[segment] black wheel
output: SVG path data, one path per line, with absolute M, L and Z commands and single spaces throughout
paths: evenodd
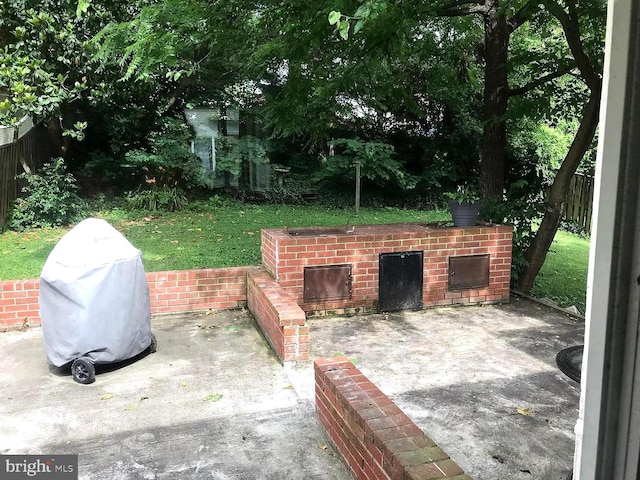
M 582 356 L 583 358 L 584 345 L 578 345 L 580 346 L 575 346 L 564 349 L 559 352 L 556 357 L 556 362 L 559 368 L 563 373 L 576 382 L 580 383 L 581 378 Z
M 95 368 L 92 362 L 87 359 L 83 358 L 79 358 L 74 360 L 71 367 L 72 374 L 74 381 L 75 381 L 81 384 L 89 384 L 95 382 Z
M 157 350 L 157 340 L 154 334 L 152 332 L 151 335 L 151 342 L 149 347 L 150 353 L 155 353 Z

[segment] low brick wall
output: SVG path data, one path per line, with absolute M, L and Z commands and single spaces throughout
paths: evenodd
M 359 371 L 345 356 L 331 359 L 321 359 L 314 361 L 316 410 L 319 421 L 345 464 L 357 480 L 434 480 L 438 479 L 471 480 L 455 462 L 417 427 L 401 410 Z
M 306 317 L 304 312 L 297 304 L 271 276 L 263 270 L 255 269 L 247 273 L 247 301 L 248 307 L 277 355 L 282 362 L 290 361 L 305 360 L 309 359 L 308 342 L 309 329 L 306 323 Z
M 231 268 L 157 272 L 148 273 L 147 276 L 150 292 L 151 310 L 152 314 L 194 311 L 210 309 L 215 310 L 232 309 L 244 306 L 246 299 L 246 274 L 249 267 L 235 267 Z
M 216 310 L 237 308 L 246 305 L 246 272 L 250 267 L 235 267 L 233 268 L 156 272 L 146 274 L 150 292 L 151 314 L 186 312 L 210 309 Z M 25 324 L 40 325 L 38 297 L 39 293 L 39 278 L 30 280 L 6 281 L 0 282 L 0 328 L 15 328 Z
M 35 325 L 39 325 L 40 323 L 38 298 L 39 294 L 39 279 L 4 281 L 0 282 L 0 328 L 8 328 L 19 327 L 26 324 Z

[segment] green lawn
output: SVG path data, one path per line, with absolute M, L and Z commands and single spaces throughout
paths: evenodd
M 449 213 L 442 211 L 426 211 L 404 210 L 395 208 L 373 209 L 362 208 L 357 217 L 352 210 L 333 209 L 310 206 L 270 205 L 251 205 L 228 202 L 195 202 L 188 211 L 169 213 L 148 214 L 117 209 L 96 211 L 93 215 L 107 220 L 129 239 L 131 243 L 142 251 L 145 268 L 148 272 L 179 269 L 212 268 L 232 266 L 255 265 L 260 264 L 260 230 L 264 228 L 276 228 L 310 226 L 406 222 L 430 222 L 450 219 Z M 0 235 L 0 280 L 37 278 L 51 250 L 68 229 L 52 229 L 28 231 L 23 233 L 7 232 Z
M 537 297 L 548 297 L 562 306 L 576 305 L 581 313 L 585 313 L 586 295 L 586 289 L 589 249 L 590 242 L 588 238 L 565 232 L 559 231 L 547 255 L 545 263 L 538 276 L 532 294 Z
M 92 214 L 109 221 L 143 252 L 143 261 L 147 272 L 179 269 L 214 268 L 231 266 L 256 265 L 260 263 L 260 229 L 271 228 L 405 222 L 431 222 L 451 219 L 448 212 L 404 210 L 396 208 L 375 209 L 363 208 L 357 217 L 351 209 L 333 209 L 314 206 L 266 205 L 251 205 L 227 201 L 195 202 L 188 211 L 152 214 L 126 211 L 118 208 L 97 210 Z M 548 297 L 564 306 L 575 305 L 584 313 L 589 240 L 569 233 L 559 232 L 536 283 L 533 294 L 539 297 Z M 50 251 L 68 229 L 59 228 L 26 231 L 21 233 L 7 232 L 0 234 L 0 280 L 37 278 Z

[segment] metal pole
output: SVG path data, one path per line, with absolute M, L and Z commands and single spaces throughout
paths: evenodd
M 355 204 L 355 212 L 357 216 L 359 214 L 360 202 L 360 190 L 361 186 L 360 177 L 360 161 L 356 159 L 356 181 Z

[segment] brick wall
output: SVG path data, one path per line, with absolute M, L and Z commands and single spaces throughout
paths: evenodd
M 263 265 L 273 276 L 296 300 L 305 311 L 341 309 L 359 307 L 377 309 L 379 274 L 378 276 L 379 254 L 408 251 L 424 251 L 423 278 L 423 307 L 488 302 L 508 301 L 509 297 L 512 239 L 512 227 L 497 225 L 483 225 L 461 228 L 438 228 L 415 224 L 372 225 L 356 226 L 354 233 L 342 235 L 292 236 L 281 229 L 262 230 L 262 247 Z M 350 299 L 311 303 L 304 304 L 304 267 L 311 266 L 334 265 L 350 264 L 352 268 L 352 295 Z M 488 288 L 450 291 L 448 287 L 449 257 L 489 254 L 489 284 Z
M 306 317 L 304 312 L 279 284 L 275 282 L 269 274 L 262 270 L 256 269 L 248 272 L 247 277 L 247 301 L 249 309 L 260 326 L 267 339 L 282 362 L 289 361 L 305 360 L 309 358 L 308 338 L 309 330 L 306 324 Z
M 248 267 L 237 267 L 233 268 L 180 271 L 155 272 L 146 274 L 150 292 L 151 310 L 153 314 L 192 311 L 211 309 L 215 310 L 235 308 L 245 305 L 246 299 L 246 274 Z M 0 328 L 12 328 L 22 326 L 25 322 L 31 325 L 40 325 L 38 298 L 39 292 L 39 279 L 8 281 L 0 281 Z
M 39 291 L 39 279 L 32 279 L 28 280 L 4 281 L 0 282 L 0 328 L 5 328 L 18 327 L 24 324 L 37 325 L 40 323 L 38 299 Z
M 331 359 L 322 359 L 314 361 L 316 410 L 319 421 L 331 442 L 355 479 L 361 480 L 434 480 L 438 479 L 471 480 L 455 462 L 417 427 L 403 412 L 372 383 L 344 356 Z
M 236 267 L 232 268 L 155 272 L 146 274 L 149 285 L 152 314 L 194 311 L 210 309 L 216 310 L 237 308 L 243 306 L 246 301 L 246 273 L 249 267 Z

